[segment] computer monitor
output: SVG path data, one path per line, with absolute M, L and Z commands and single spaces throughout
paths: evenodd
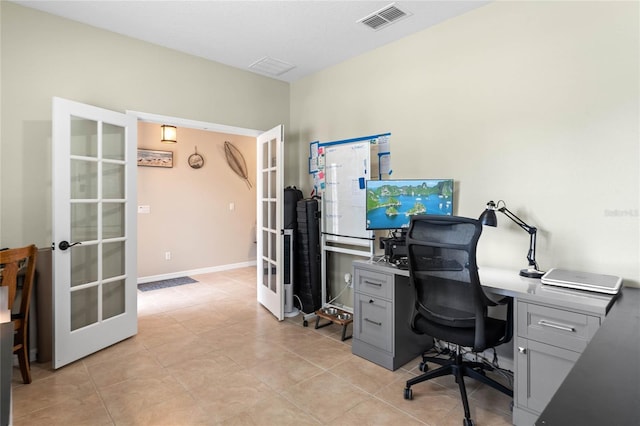
M 395 179 L 391 180 L 366 180 L 366 230 L 408 230 L 411 215 L 428 214 L 453 215 L 453 179 Z

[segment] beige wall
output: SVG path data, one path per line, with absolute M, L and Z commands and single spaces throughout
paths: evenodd
M 267 130 L 281 123 L 288 129 L 289 109 L 289 84 L 160 47 L 2 1 L 0 5 L 1 15 L 1 62 L 0 207 L 0 246 L 15 246 L 34 242 L 42 248 L 51 245 L 51 98 L 57 96 L 122 112 L 131 110 L 252 129 Z
M 538 257 L 541 268 L 562 267 L 624 276 L 627 284 L 639 285 L 639 40 L 639 2 L 496 2 L 298 81 L 291 86 L 291 132 L 300 136 L 299 175 L 306 176 L 307 143 L 315 140 L 328 141 L 391 131 L 393 175 L 398 178 L 455 178 L 456 214 L 478 218 L 488 200 L 504 199 L 511 210 L 527 222 L 539 228 Z M 499 228 L 485 228 L 478 252 L 480 264 L 518 269 L 525 267 L 529 236 L 504 216 L 498 215 Z
M 140 123 L 138 127 L 138 146 L 142 148 L 174 152 L 174 168 L 138 167 L 138 205 L 150 206 L 150 214 L 138 214 L 138 278 L 233 265 L 246 265 L 256 259 L 256 201 L 255 182 L 256 158 L 256 137 L 232 135 L 178 127 L 178 144 L 167 145 L 160 142 L 160 124 Z M 229 141 L 242 152 L 248 169 L 251 188 L 229 168 L 226 162 L 224 148 L 224 141 Z M 205 165 L 199 169 L 192 169 L 187 162 L 189 156 L 194 153 L 197 145 L 197 152 L 205 158 Z M 171 260 L 165 260 L 165 252 L 171 252 Z
M 393 168 L 397 177 L 453 177 L 456 181 L 456 214 L 477 217 L 489 199 L 504 199 L 511 210 L 539 229 L 538 259 L 544 269 L 556 266 L 622 275 L 630 283 L 639 285 L 639 116 L 638 2 L 496 2 L 289 85 L 1 1 L 1 37 L 0 246 L 34 243 L 44 247 L 50 244 L 50 172 L 51 96 L 59 96 L 120 111 L 128 109 L 254 129 L 268 129 L 282 122 L 285 126 L 285 184 L 298 184 L 307 195 L 312 184 L 307 178 L 308 142 L 315 140 L 325 141 L 392 131 Z M 481 263 L 518 269 L 524 266 L 528 236 L 502 215 L 499 229 L 484 229 L 479 255 Z

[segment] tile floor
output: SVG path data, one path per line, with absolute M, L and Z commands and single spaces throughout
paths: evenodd
M 418 373 L 419 358 L 392 372 L 351 354 L 350 340 L 340 342 L 341 326 L 335 325 L 315 330 L 312 325 L 303 328 L 301 316 L 280 322 L 256 302 L 255 267 L 194 276 L 198 283 L 138 293 L 139 333 L 133 337 L 56 371 L 44 364 L 32 364 L 33 384 L 23 385 L 16 367 L 13 378 L 13 425 L 279 425 L 461 425 L 463 414 L 457 386 L 450 376 L 413 386 L 413 401 L 403 400 L 404 381 Z M 467 381 L 472 415 L 478 426 L 511 425 L 510 399 L 491 388 Z

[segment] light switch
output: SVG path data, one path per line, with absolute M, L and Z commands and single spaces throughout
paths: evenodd
M 148 205 L 139 205 L 138 208 L 138 213 L 141 214 L 149 214 L 150 212 L 150 206 Z
M 233 211 L 235 209 L 235 205 L 234 203 L 230 203 L 229 206 L 229 210 Z

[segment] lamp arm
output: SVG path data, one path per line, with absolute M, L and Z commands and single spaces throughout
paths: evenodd
M 520 227 L 530 234 L 530 245 L 527 257 L 530 266 L 534 267 L 534 269 L 538 270 L 538 266 L 535 258 L 536 246 L 537 228 L 527 224 L 521 219 L 509 210 L 504 206 L 497 209 L 504 214 L 514 222 Z
M 527 257 L 530 266 L 533 266 L 535 270 L 538 270 L 538 266 L 536 260 L 535 261 L 536 243 L 536 238 L 537 232 L 532 232 L 534 233 L 530 233 L 530 246 L 529 251 Z
M 537 228 L 531 226 L 527 224 L 521 219 L 512 212 L 505 206 L 497 209 L 504 214 L 514 222 L 520 227 L 530 234 L 534 234 L 537 232 Z

